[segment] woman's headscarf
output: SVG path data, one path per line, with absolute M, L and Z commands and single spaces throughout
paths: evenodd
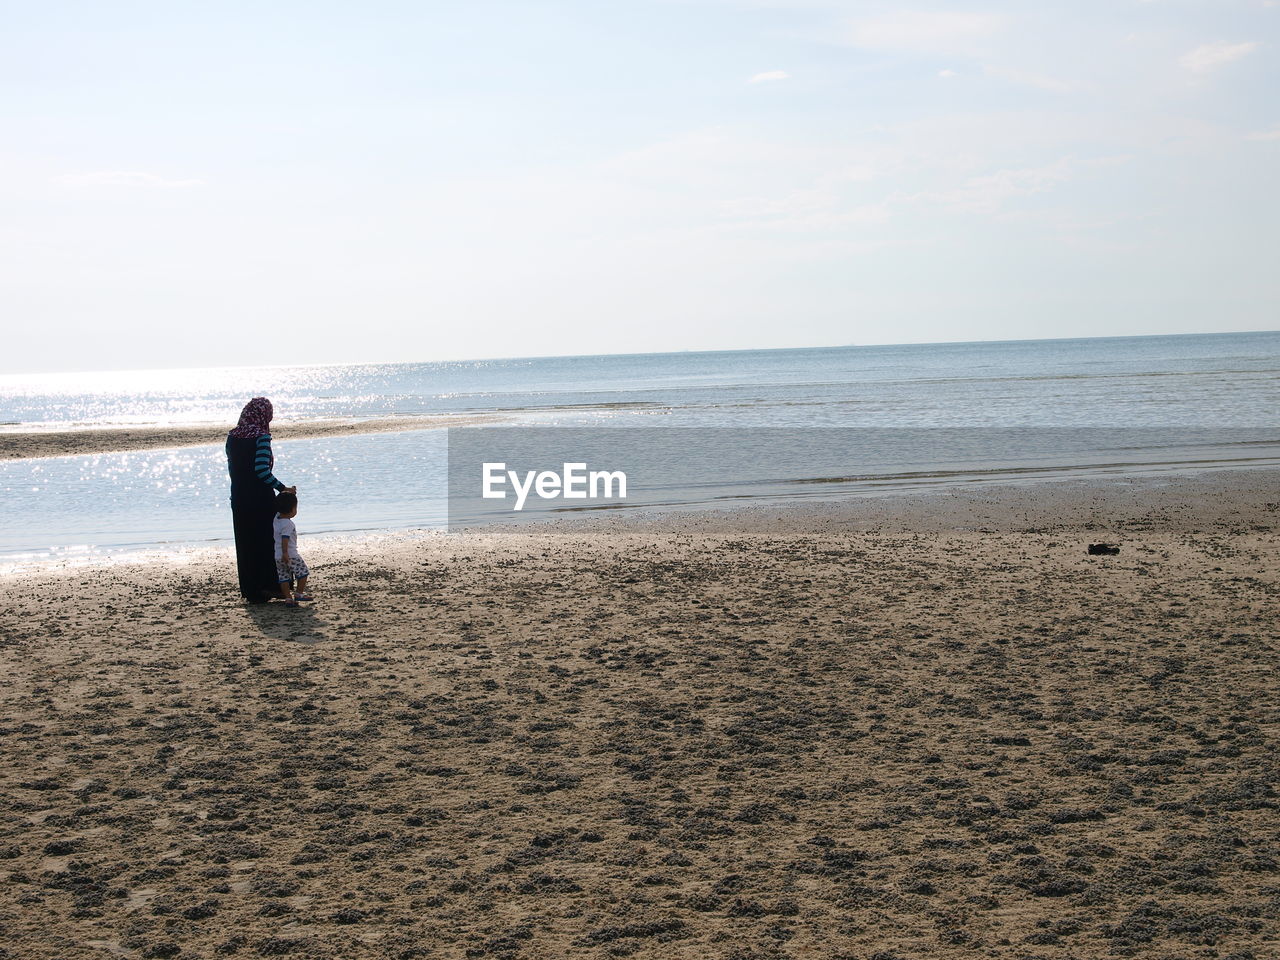
M 237 426 L 229 432 L 229 437 L 246 438 L 252 439 L 270 433 L 269 425 L 273 417 L 273 408 L 269 399 L 262 397 L 257 397 L 250 400 L 243 409 Z

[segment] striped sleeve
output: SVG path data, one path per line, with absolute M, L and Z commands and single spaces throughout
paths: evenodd
M 265 483 L 279 490 L 285 489 L 285 485 L 272 474 L 273 457 L 270 435 L 263 435 L 258 438 L 255 457 L 255 472 L 257 477 Z

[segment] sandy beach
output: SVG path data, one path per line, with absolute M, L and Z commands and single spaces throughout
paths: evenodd
M 226 439 L 228 424 L 189 427 L 155 427 L 52 430 L 15 430 L 0 433 L 0 460 L 100 454 L 207 445 L 221 445 Z M 500 422 L 502 418 L 493 414 L 472 415 L 408 416 L 352 420 L 320 420 L 297 422 L 279 422 L 272 425 L 272 435 L 279 439 L 298 439 L 471 426 Z
M 941 497 L 887 498 L 811 510 L 593 523 L 544 531 L 313 543 L 316 603 L 298 610 L 238 604 L 226 554 L 13 575 L 0 582 L 0 659 L 5 749 L 0 774 L 0 955 L 19 958 L 281 956 L 349 958 L 634 956 L 656 958 L 1271 957 L 1280 949 L 1280 838 L 1276 819 L 1277 473 L 1257 470 L 1173 479 L 974 487 Z M 1087 557 L 1087 542 L 1120 543 L 1116 557 Z

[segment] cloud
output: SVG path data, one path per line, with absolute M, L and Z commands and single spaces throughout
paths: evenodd
M 97 171 L 88 173 L 63 175 L 53 178 L 55 183 L 77 187 L 110 186 L 141 187 L 166 189 L 185 188 L 204 185 L 204 181 L 197 179 L 168 179 L 152 173 L 136 171 Z
M 954 189 L 917 194 L 908 198 L 911 202 L 924 206 L 936 206 L 953 212 L 994 215 L 1002 214 L 1009 203 L 1021 198 L 1052 191 L 1087 171 L 1118 166 L 1132 162 L 1134 157 L 1128 153 L 1080 159 L 1070 155 L 1040 166 L 1001 169 L 991 174 L 970 177 Z
M 758 73 L 750 78 L 748 82 L 753 84 L 757 83 L 790 79 L 790 74 L 781 70 L 775 70 Z
M 943 69 L 938 71 L 937 76 L 945 80 L 950 80 L 960 75 L 956 71 L 949 69 Z
M 1184 55 L 1180 61 L 1182 66 L 1194 73 L 1204 74 L 1249 55 L 1259 48 L 1260 44 L 1256 42 L 1231 43 L 1227 41 L 1216 41 L 1198 47 Z
M 849 42 L 856 47 L 879 50 L 927 54 L 979 55 L 985 46 L 984 41 L 999 31 L 1004 25 L 1003 18 L 990 14 L 955 12 L 902 12 L 853 23 L 848 35 Z
M 1072 91 L 1073 87 L 1068 83 L 1046 75 L 1002 67 L 988 65 L 983 67 L 985 75 L 1018 84 L 1056 93 L 1066 93 Z
M 1077 164 L 1073 157 L 1064 157 L 1052 163 L 1036 167 L 1004 169 L 988 175 L 969 178 L 964 184 L 952 190 L 918 195 L 912 199 L 929 204 L 935 204 L 958 211 L 973 213 L 995 213 L 1010 199 L 1049 191 L 1072 177 Z
M 1250 133 L 1246 136 L 1246 140 L 1254 141 L 1269 142 L 1280 141 L 1280 128 L 1268 131 L 1258 131 Z

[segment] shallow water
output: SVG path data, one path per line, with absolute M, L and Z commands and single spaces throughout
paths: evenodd
M 644 502 L 654 505 L 851 495 L 872 483 L 950 481 L 1028 467 L 1083 468 L 1109 463 L 1107 429 L 1150 427 L 1146 453 L 1123 462 L 1171 465 L 1203 459 L 1204 429 L 1257 427 L 1254 439 L 1275 439 L 1280 410 L 1280 333 L 503 360 L 469 362 L 0 377 L 0 420 L 6 429 L 232 422 L 247 396 L 269 394 L 281 420 L 497 411 L 525 425 L 624 428 L 786 428 L 798 442 L 761 450 L 756 460 L 769 463 L 767 484 L 743 462 L 712 491 L 699 479 L 655 485 Z M 225 466 L 220 447 L 197 448 L 0 463 L 0 556 L 33 558 L 225 540 L 230 535 Z M 301 489 L 301 535 L 443 526 L 447 517 L 446 432 L 432 431 L 277 441 L 277 475 Z M 875 428 L 883 438 L 917 427 L 967 428 L 970 442 L 986 443 L 955 470 L 955 451 L 897 441 L 877 459 L 815 457 L 808 428 Z M 1040 428 L 1090 428 L 1097 442 L 1055 450 L 1052 440 L 1034 440 Z M 670 476 L 709 460 L 715 441 L 673 447 Z M 1273 446 L 1219 444 L 1212 457 L 1263 462 L 1277 454 Z M 991 443 L 991 438 L 1010 427 L 1028 428 L 1019 447 Z

